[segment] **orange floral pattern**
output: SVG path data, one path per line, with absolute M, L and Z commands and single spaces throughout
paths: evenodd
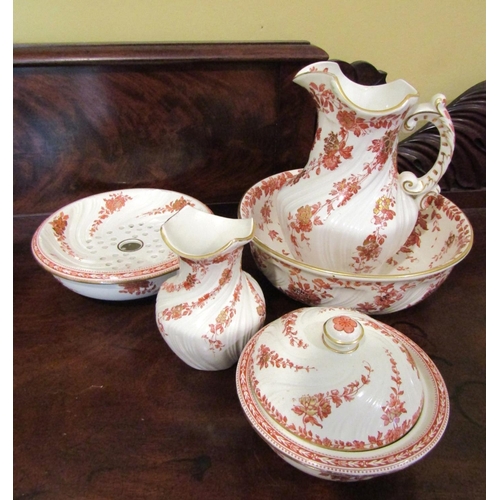
M 168 280 L 163 283 L 161 289 L 169 293 L 173 293 L 184 290 L 189 290 L 200 284 L 212 265 L 222 264 L 223 268 L 215 286 L 208 290 L 193 301 L 182 302 L 173 306 L 164 308 L 158 315 L 158 327 L 165 338 L 168 334 L 164 327 L 164 322 L 175 320 L 194 314 L 199 310 L 203 308 L 210 302 L 215 301 L 222 290 L 230 284 L 234 272 L 241 260 L 243 248 L 239 247 L 234 250 L 211 259 L 197 261 L 183 258 L 180 265 L 190 269 L 184 280 L 176 283 Z M 208 333 L 201 336 L 208 342 L 210 351 L 220 351 L 226 348 L 220 337 L 232 322 L 236 314 L 236 308 L 241 299 L 244 275 L 242 275 L 235 285 L 231 293 L 231 298 L 217 314 L 214 321 L 208 324 Z M 254 300 L 257 313 L 262 322 L 265 316 L 265 303 L 250 282 L 249 288 Z
M 420 434 L 406 446 L 401 447 L 394 452 L 381 453 L 372 458 L 349 453 L 348 456 L 334 455 L 328 450 L 314 449 L 307 444 L 300 443 L 283 432 L 263 414 L 261 407 L 253 398 L 253 378 L 247 376 L 254 364 L 253 355 L 257 339 L 255 336 L 249 343 L 248 348 L 242 353 L 236 379 L 238 392 L 242 406 L 246 415 L 257 430 L 272 446 L 282 449 L 285 456 L 294 457 L 298 462 L 306 467 L 312 461 L 323 467 L 320 472 L 321 476 L 350 481 L 363 480 L 386 472 L 388 467 L 395 469 L 406 467 L 419 459 L 433 448 L 446 429 L 449 417 L 449 400 L 446 385 L 436 366 L 418 346 L 412 344 L 416 356 L 429 372 L 431 379 L 431 391 L 436 399 L 431 403 L 434 411 L 432 417 L 424 419 L 427 425 L 427 431 Z M 343 476 L 337 472 L 339 468 L 349 469 L 349 476 Z M 397 339 L 403 341 L 401 333 L 394 331 Z
M 210 336 L 205 334 L 201 337 L 207 340 L 210 346 L 209 350 L 221 350 L 224 348 L 224 344 L 216 336 L 220 336 L 229 325 L 234 317 L 236 312 L 236 305 L 240 300 L 242 285 L 241 280 L 234 289 L 231 301 L 220 311 L 216 318 L 214 323 L 208 325 Z
M 362 136 L 369 127 L 369 124 L 363 118 L 357 117 L 355 112 L 353 111 L 340 110 L 337 115 L 337 118 L 342 127 L 346 130 L 353 133 L 357 137 Z
M 341 129 L 340 133 L 336 134 L 334 132 L 330 132 L 324 140 L 324 144 L 323 167 L 328 170 L 334 170 L 341 164 L 343 160 L 352 158 L 352 154 L 353 146 L 348 146 L 347 143 L 348 134 L 346 129 Z
M 331 405 L 328 397 L 321 393 L 312 396 L 306 395 L 299 398 L 299 405 L 294 406 L 292 409 L 293 412 L 302 417 L 304 427 L 309 423 L 316 426 L 323 427 L 320 422 L 328 417 L 331 413 Z
M 283 333 L 289 341 L 291 346 L 297 347 L 305 349 L 309 346 L 302 338 L 299 338 L 297 330 L 295 326 L 296 321 L 298 317 L 298 312 L 291 312 L 282 316 L 281 320 L 283 324 Z
M 260 345 L 256 360 L 258 365 L 260 369 L 264 369 L 270 366 L 278 368 L 288 368 L 292 369 L 296 372 L 300 370 L 304 370 L 308 372 L 316 368 L 312 367 L 294 364 L 290 359 L 285 359 L 273 350 L 268 347 L 264 345 Z
M 317 84 L 313 82 L 310 84 L 311 94 L 316 103 L 318 108 L 322 111 L 327 114 L 334 111 L 335 107 L 334 103 L 336 98 L 332 90 L 330 89 L 324 84 L 317 85 Z
M 275 420 L 286 429 L 303 439 L 324 447 L 340 449 L 354 449 L 358 450 L 374 448 L 375 443 L 369 438 L 365 441 L 357 441 L 350 443 L 322 438 L 312 432 L 307 426 L 311 425 L 323 428 L 322 422 L 332 414 L 333 409 L 353 400 L 358 392 L 366 385 L 370 383 L 370 378 L 373 371 L 369 363 L 365 362 L 364 367 L 366 373 L 362 374 L 359 380 L 354 381 L 345 386 L 342 391 L 334 389 L 326 393 L 319 393 L 312 395 L 304 395 L 299 398 L 298 403 L 291 408 L 292 412 L 301 417 L 303 426 L 299 426 L 289 422 L 286 416 L 282 415 L 260 390 L 259 383 L 254 374 L 251 376 L 256 395 L 263 407 L 269 414 Z M 264 349 L 260 354 L 259 365 L 261 369 L 270 365 L 270 353 Z M 287 367 L 294 368 L 294 364 L 288 360 L 283 360 L 277 356 L 280 361 L 279 367 Z
M 140 281 L 125 283 L 120 285 L 121 289 L 118 293 L 123 293 L 140 296 L 141 295 L 147 295 L 151 294 L 155 292 L 157 287 L 156 287 L 155 283 L 147 280 L 142 280 Z
M 293 174 L 289 172 L 283 172 L 268 179 L 264 179 L 260 184 L 252 187 L 245 195 L 246 201 L 241 205 L 242 215 L 247 218 L 249 217 L 249 209 L 251 206 L 255 206 L 256 202 L 264 197 L 269 198 L 269 196 L 281 188 L 286 181 L 294 178 Z M 271 223 L 270 213 L 271 209 L 270 201 L 268 199 L 260 211 L 261 218 L 256 222 L 261 230 L 264 230 L 265 224 Z M 278 235 L 271 236 L 272 240 Z
M 339 279 L 333 276 L 316 276 L 272 255 L 251 242 L 249 246 L 256 264 L 276 287 L 294 300 L 309 306 L 346 304 L 368 314 L 398 311 L 423 300 L 440 287 L 451 271 L 452 267 L 437 272 L 433 275 L 407 281 L 382 282 L 363 282 L 352 279 Z M 428 195 L 425 207 L 420 210 L 414 230 L 396 255 L 388 259 L 387 263 L 391 273 L 401 274 L 412 273 L 417 269 L 433 268 L 446 262 L 447 255 L 459 255 L 471 245 L 472 237 L 472 229 L 463 214 L 453 203 L 441 196 Z M 296 170 L 277 174 L 265 185 L 274 187 L 268 190 L 268 198 L 260 188 L 260 183 L 251 188 L 245 195 L 240 206 L 240 215 L 246 218 L 254 216 L 259 213 L 261 208 L 287 181 L 292 180 L 304 170 Z M 268 225 L 262 223 L 261 217 L 256 217 L 258 240 L 285 257 L 290 257 L 290 253 L 281 238 L 282 234 L 278 223 L 273 221 Z M 455 238 L 444 238 L 439 234 L 445 225 Z M 379 204 L 376 210 L 384 210 L 387 205 Z
M 354 400 L 358 392 L 370 382 L 373 371 L 369 363 L 364 362 L 365 373 L 361 374 L 360 379 L 350 383 L 341 390 L 333 389 L 325 393 L 309 394 L 302 395 L 290 410 L 302 419 L 302 426 L 298 426 L 283 416 L 260 390 L 258 380 L 252 374 L 252 381 L 257 396 L 264 409 L 283 427 L 299 437 L 316 445 L 337 450 L 354 451 L 368 450 L 384 446 L 393 442 L 407 433 L 413 426 L 421 412 L 421 405 L 410 418 L 403 419 L 403 415 L 407 413 L 405 401 L 403 400 L 404 392 L 401 388 L 402 382 L 400 372 L 390 350 L 385 349 L 390 362 L 392 372 L 390 393 L 387 402 L 383 405 L 381 418 L 384 426 L 389 428 L 384 432 L 380 431 L 375 435 L 370 435 L 362 439 L 349 441 L 337 440 L 319 436 L 312 431 L 308 426 L 323 428 L 323 422 L 333 414 L 334 409 Z M 283 359 L 276 353 L 265 346 L 260 346 L 257 358 L 257 363 L 261 369 L 271 366 L 279 368 L 296 368 L 292 361 Z M 406 350 L 402 347 L 403 351 L 409 356 Z M 298 366 L 295 371 L 302 368 Z
M 182 317 L 191 315 L 198 309 L 203 308 L 210 300 L 214 300 L 223 287 L 229 282 L 232 276 L 232 267 L 235 261 L 240 258 L 241 248 L 239 248 L 234 251 L 219 256 L 212 262 L 219 263 L 227 262 L 227 267 L 222 272 L 215 287 L 199 297 L 194 301 L 180 303 L 170 308 L 166 308 L 160 313 L 160 318 L 165 321 L 179 319 Z M 191 289 L 194 285 L 199 284 L 208 271 L 210 264 L 203 261 L 196 261 L 185 259 L 183 261 L 186 265 L 191 267 L 192 271 L 188 273 L 185 280 L 176 284 L 166 281 L 162 284 L 162 289 L 170 293 L 183 289 L 187 290 Z M 221 312 L 219 316 L 222 322 L 225 315 Z
M 163 206 L 163 207 L 156 208 L 141 215 L 160 215 L 166 213 L 172 213 L 177 212 L 187 205 L 194 207 L 196 206 L 193 202 L 186 199 L 181 195 L 180 197 Z
M 104 206 L 99 210 L 98 214 L 98 218 L 93 223 L 89 232 L 91 236 L 96 232 L 99 227 L 109 216 L 118 211 L 122 209 L 128 201 L 132 200 L 131 196 L 121 193 L 112 193 L 109 197 L 104 199 Z
M 78 257 L 69 245 L 66 240 L 66 234 L 65 234 L 68 224 L 69 216 L 63 212 L 60 212 L 60 214 L 54 217 L 50 222 L 55 236 L 60 245 L 62 250 L 73 257 L 78 259 Z
M 368 374 L 362 374 L 360 380 L 349 383 L 341 392 L 337 389 L 333 389 L 327 395 L 319 394 L 312 396 L 307 395 L 303 396 L 299 399 L 301 405 L 295 406 L 291 409 L 298 415 L 302 415 L 314 413 L 314 408 L 315 402 L 323 407 L 318 413 L 318 417 L 322 420 L 331 413 L 331 408 L 330 403 L 334 404 L 336 408 L 340 407 L 343 403 L 352 401 L 360 389 L 369 383 L 372 370 L 369 364 L 365 362 L 365 366 L 364 367 Z M 307 422 L 303 419 L 304 426 L 309 422 L 322 427 L 321 425 L 314 420 L 307 420 Z M 307 401 L 307 409 L 301 406 L 304 401 Z M 321 417 L 321 413 L 325 415 L 325 417 Z M 326 409 L 326 405 L 328 402 L 328 409 Z
M 356 321 L 348 316 L 343 315 L 341 316 L 337 316 L 333 318 L 333 324 L 336 331 L 342 332 L 342 331 L 348 334 L 353 333 L 357 325 Z

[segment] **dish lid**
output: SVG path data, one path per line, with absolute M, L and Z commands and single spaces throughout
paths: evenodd
M 301 442 L 305 442 L 331 450 L 353 452 L 378 449 L 395 442 L 408 433 L 418 420 L 424 406 L 424 392 L 418 369 L 412 356 L 404 344 L 404 336 L 390 327 L 362 313 L 350 309 L 311 307 L 290 312 L 266 326 L 258 333 L 253 344 L 248 372 L 249 385 L 262 411 L 270 417 L 277 427 L 287 431 Z

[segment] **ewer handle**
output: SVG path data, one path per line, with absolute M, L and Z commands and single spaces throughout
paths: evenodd
M 428 173 L 418 178 L 414 173 L 406 171 L 399 174 L 400 183 L 404 191 L 415 199 L 420 206 L 426 195 L 432 191 L 438 194 L 440 190 L 438 183 L 446 171 L 451 160 L 455 145 L 455 135 L 454 128 L 449 114 L 446 108 L 446 100 L 444 95 L 440 94 L 436 94 L 430 103 L 416 105 L 412 110 L 404 125 L 407 131 L 413 131 L 418 123 L 423 120 L 433 123 L 438 129 L 440 136 L 440 148 L 438 154 L 438 158 Z

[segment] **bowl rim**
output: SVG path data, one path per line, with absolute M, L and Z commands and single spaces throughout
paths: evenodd
M 267 254 L 272 256 L 282 262 L 302 270 L 312 272 L 318 275 L 326 276 L 332 278 L 342 278 L 351 281 L 361 282 L 388 281 L 395 282 L 413 279 L 425 278 L 430 277 L 452 268 L 466 257 L 470 251 L 472 247 L 473 234 L 471 232 L 471 241 L 467 248 L 458 256 L 446 263 L 426 271 L 420 271 L 412 273 L 396 274 L 366 274 L 360 273 L 358 274 L 324 269 L 301 262 L 275 251 L 255 237 L 251 242 Z
M 35 231 L 31 241 L 31 250 L 34 257 L 42 268 L 57 277 L 73 282 L 100 285 L 117 285 L 129 283 L 135 281 L 152 279 L 173 272 L 179 268 L 178 257 L 170 252 L 162 262 L 154 265 L 148 265 L 133 270 L 113 271 L 100 270 L 95 272 L 90 268 L 78 268 L 60 264 L 44 252 L 40 243 L 42 232 L 46 227 L 50 220 L 60 212 L 71 208 L 93 198 L 99 198 L 118 193 L 130 193 L 147 192 L 166 193 L 181 196 L 202 206 L 210 213 L 213 212 L 206 204 L 187 194 L 171 190 L 155 188 L 127 188 L 96 193 L 73 201 L 58 209 L 45 218 Z M 167 214 L 168 218 L 173 214 Z
M 347 279 L 351 281 L 367 282 L 380 281 L 400 281 L 412 279 L 429 277 L 442 272 L 453 267 L 461 261 L 468 255 L 472 248 L 474 240 L 474 231 L 471 223 L 463 211 L 453 202 L 441 194 L 439 194 L 435 197 L 441 197 L 449 204 L 457 209 L 468 227 L 470 232 L 470 239 L 466 247 L 460 251 L 458 255 L 451 259 L 447 262 L 431 269 L 411 273 L 393 274 L 380 274 L 352 273 L 321 268 L 297 260 L 290 256 L 282 254 L 273 249 L 259 239 L 258 236 L 254 236 L 252 243 L 265 253 L 272 256 L 278 260 L 302 270 L 329 277 Z M 299 172 L 302 169 L 295 169 L 274 174 L 256 183 L 244 193 L 238 205 L 238 217 L 243 219 L 242 212 L 242 204 L 251 191 L 266 181 L 280 175 Z M 258 225 L 257 219 L 252 215 Z
M 336 474 L 359 478 L 390 473 L 408 467 L 429 453 L 440 440 L 448 424 L 450 409 L 449 395 L 443 378 L 436 366 L 427 354 L 417 344 L 400 332 L 390 327 L 409 350 L 421 375 L 424 391 L 424 405 L 421 415 L 413 427 L 405 435 L 395 442 L 381 448 L 365 451 L 346 451 L 328 450 L 301 440 L 275 423 L 260 405 L 254 393 L 248 373 L 254 348 L 257 340 L 266 327 L 264 327 L 247 343 L 240 356 L 236 370 L 236 382 L 238 398 L 247 419 L 253 428 L 274 451 L 285 456 L 301 466 L 310 469 L 316 473 Z

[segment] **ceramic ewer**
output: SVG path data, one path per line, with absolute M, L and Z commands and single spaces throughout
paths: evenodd
M 276 195 L 273 204 L 288 246 L 295 259 L 320 268 L 349 273 L 376 273 L 384 263 L 398 252 L 414 229 L 419 211 L 423 208 L 430 192 L 439 193 L 439 181 L 449 165 L 454 149 L 455 134 L 443 94 L 435 94 L 430 103 L 418 104 L 418 92 L 403 79 L 376 86 L 364 86 L 349 80 L 335 62 L 318 62 L 304 68 L 294 77 L 294 82 L 307 89 L 316 103 L 318 119 L 315 138 L 307 164 L 295 177 L 287 181 Z M 428 173 L 419 178 L 410 172 L 397 173 L 397 148 L 399 135 L 402 130 L 412 131 L 419 121 L 428 121 L 436 126 L 440 134 L 440 147 L 436 161 Z
M 185 207 L 163 224 L 161 234 L 166 244 L 179 258 L 179 271 L 164 282 L 158 294 L 156 304 L 156 318 L 158 327 L 165 341 L 175 354 L 191 367 L 201 370 L 220 370 L 228 368 L 235 364 L 244 346 L 263 324 L 265 319 L 265 301 L 261 288 L 255 279 L 242 269 L 241 259 L 244 245 L 252 239 L 254 232 L 254 219 L 231 219 Z

